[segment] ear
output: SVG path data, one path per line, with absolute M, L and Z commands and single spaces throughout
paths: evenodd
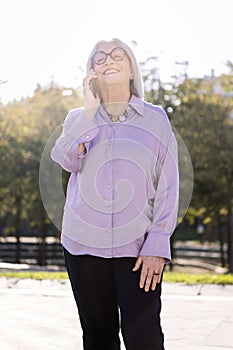
M 134 73 L 131 61 L 129 65 L 130 73 L 130 80 L 133 80 L 134 78 Z

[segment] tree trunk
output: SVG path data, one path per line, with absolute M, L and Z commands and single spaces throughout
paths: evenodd
M 16 250 L 15 261 L 16 263 L 20 263 L 21 259 L 21 245 L 20 238 L 21 234 L 20 229 L 21 211 L 22 211 L 21 204 L 21 197 L 19 196 L 17 196 L 15 201 L 16 207 L 15 225 L 16 245 Z
M 224 250 L 224 243 L 223 230 L 223 226 L 222 217 L 220 216 L 218 220 L 218 233 L 220 245 L 220 249 L 221 265 L 223 267 L 225 267 L 225 263 Z
M 229 272 L 232 273 L 233 273 L 233 220 L 232 203 L 232 199 L 233 193 L 231 179 L 229 178 L 227 179 L 228 187 L 228 258 Z
M 41 219 L 39 237 L 38 256 L 38 265 L 42 266 L 46 266 L 47 262 L 47 258 L 46 239 L 46 231 L 45 216 L 43 207 L 41 205 Z

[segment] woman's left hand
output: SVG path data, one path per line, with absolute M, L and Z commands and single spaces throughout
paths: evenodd
M 138 271 L 142 264 L 140 279 L 140 288 L 144 288 L 145 291 L 148 292 L 151 286 L 151 289 L 155 291 L 157 283 L 160 283 L 164 266 L 165 261 L 163 257 L 145 256 L 139 256 L 137 260 L 133 269 L 133 271 Z

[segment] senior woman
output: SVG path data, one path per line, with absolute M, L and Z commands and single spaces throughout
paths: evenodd
M 161 300 L 161 284 L 164 265 L 170 262 L 170 238 L 176 226 L 178 202 L 178 181 L 177 144 L 165 111 L 161 108 L 144 101 L 141 75 L 133 52 L 127 45 L 118 39 L 107 41 L 101 41 L 96 44 L 87 62 L 87 74 L 84 80 L 85 106 L 69 112 L 63 125 L 63 132 L 56 142 L 51 154 L 52 158 L 71 174 L 68 185 L 62 228 L 62 240 L 67 268 L 83 331 L 83 349 L 88 350 L 120 350 L 119 331 L 121 327 L 122 337 L 127 350 L 164 350 L 164 338 L 160 322 Z

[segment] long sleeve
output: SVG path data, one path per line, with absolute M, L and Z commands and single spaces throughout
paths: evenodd
M 147 236 L 140 252 L 140 256 L 160 256 L 165 258 L 166 262 L 170 262 L 171 258 L 170 245 L 170 237 L 176 228 L 179 199 L 179 184 L 178 161 L 177 143 L 174 135 L 172 132 L 171 135 L 168 146 L 164 152 L 160 166 L 159 177 L 157 183 L 156 192 L 154 200 L 153 213 L 153 222 L 147 233 Z
M 61 136 L 57 139 L 54 147 L 51 152 L 51 158 L 56 162 L 61 165 L 62 168 L 69 172 L 76 172 L 80 170 L 82 166 L 86 153 L 88 153 L 90 141 L 97 135 L 98 129 L 93 122 L 88 119 L 83 112 L 83 109 L 75 109 L 70 112 L 67 116 L 63 125 L 63 130 Z M 86 152 L 78 156 L 78 146 L 80 143 L 84 143 L 86 148 Z

